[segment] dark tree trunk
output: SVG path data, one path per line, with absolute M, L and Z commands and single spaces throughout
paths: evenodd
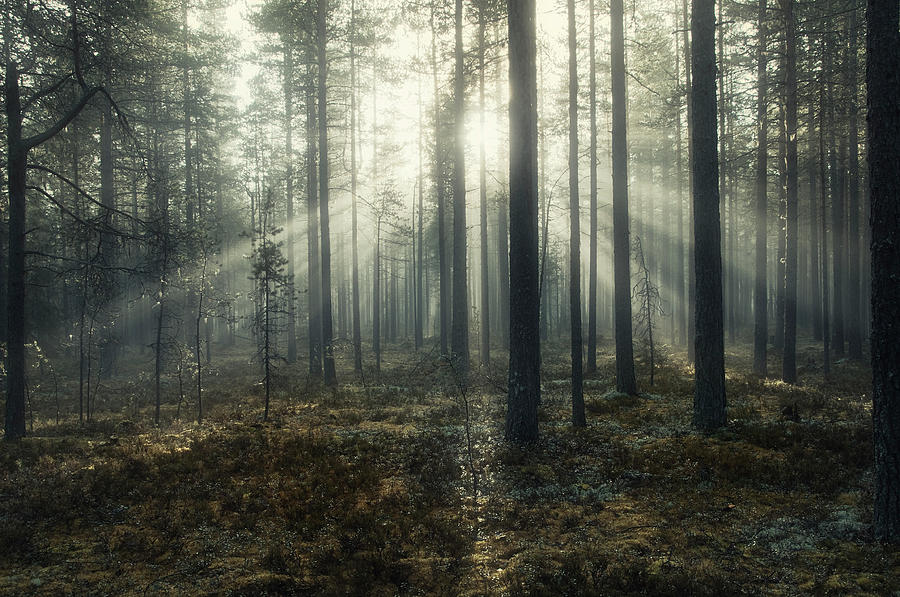
M 822 329 L 823 343 L 823 373 L 827 377 L 830 371 L 830 327 L 828 253 L 827 220 L 827 202 L 829 189 L 827 173 L 827 160 L 825 131 L 826 125 L 825 115 L 827 107 L 825 75 L 820 78 L 819 87 L 819 98 L 820 124 L 818 133 L 819 149 L 819 166 L 821 202 L 821 257 L 820 266 L 822 274 L 822 314 L 823 325 Z M 822 73 L 828 72 L 830 64 L 828 57 L 830 45 L 824 37 L 822 44 Z
M 683 347 L 688 343 L 686 318 L 687 314 L 686 304 L 687 306 L 685 271 L 685 249 L 686 241 L 684 230 L 685 195 L 684 190 L 684 166 L 682 140 L 681 100 L 679 95 L 679 101 L 676 111 L 676 128 L 675 133 L 676 155 L 677 193 L 678 195 L 677 224 L 676 267 L 674 291 L 677 305 L 675 312 L 677 323 L 678 344 Z M 676 50 L 676 80 L 680 83 L 681 79 L 680 70 L 680 60 L 679 37 L 676 32 L 675 36 Z
M 854 4 L 848 17 L 848 28 L 849 44 L 846 71 L 846 87 L 847 95 L 849 136 L 848 193 L 848 213 L 847 256 L 848 262 L 846 335 L 849 357 L 858 360 L 862 358 L 862 311 L 860 301 L 860 278 L 861 264 L 860 253 L 861 235 L 860 231 L 859 180 L 858 103 L 858 67 L 857 24 L 856 9 Z
M 783 350 L 784 346 L 785 289 L 786 240 L 787 199 L 786 195 L 787 179 L 786 160 L 787 148 L 785 111 L 783 103 L 779 105 L 778 120 L 779 133 L 778 142 L 778 157 L 777 161 L 778 177 L 778 194 L 777 247 L 775 273 L 775 316 L 774 347 L 778 350 Z
M 324 368 L 324 381 L 327 386 L 333 386 L 337 384 L 334 358 L 333 345 L 332 297 L 331 288 L 331 261 L 329 211 L 329 172 L 327 122 L 327 77 L 326 32 L 327 0 L 319 0 L 317 13 L 318 67 L 318 102 L 319 164 L 319 198 L 321 233 L 321 282 L 322 304 L 322 341 Z
M 287 359 L 288 363 L 294 363 L 297 357 L 295 293 L 294 283 L 295 279 L 294 252 L 293 157 L 293 129 L 292 125 L 293 115 L 293 54 L 290 44 L 289 36 L 285 35 L 283 39 L 284 47 L 284 87 L 285 117 L 286 191 L 285 195 L 287 224 L 286 228 L 287 236 L 286 248 L 288 257 L 287 270 L 287 289 L 288 311 L 287 340 Z
M 872 273 L 871 297 L 872 313 L 871 354 L 873 374 L 873 407 L 875 470 L 874 533 L 880 540 L 900 543 L 900 344 L 896 341 L 900 333 L 900 235 L 900 202 L 897 197 L 900 186 L 900 42 L 898 4 L 896 0 L 868 0 L 867 17 L 867 115 L 869 182 L 871 205 L 870 213 Z
M 832 332 L 832 352 L 837 357 L 844 357 L 844 289 L 845 239 L 844 204 L 845 180 L 844 161 L 841 157 L 845 151 L 843 138 L 839 142 L 835 124 L 835 112 L 838 108 L 834 89 L 829 78 L 829 117 L 831 164 L 832 231 L 833 245 L 832 265 L 833 281 Z M 824 76 L 832 75 L 830 67 Z
M 615 297 L 616 384 L 619 392 L 630 394 L 637 394 L 633 354 L 630 259 L 630 243 L 628 201 L 628 154 L 626 136 L 626 101 L 624 49 L 624 9 L 623 0 L 612 0 L 610 9 L 611 21 L 611 36 L 612 142 L 613 222 Z
M 767 132 L 768 128 L 767 115 L 767 96 L 768 88 L 767 65 L 767 0 L 759 0 L 758 27 L 757 84 L 757 122 L 758 132 L 755 213 L 756 223 L 755 250 L 754 330 L 754 373 L 762 377 L 767 376 L 767 350 L 768 336 L 766 268 L 767 258 Z
M 693 195 L 695 225 L 694 230 L 696 280 L 695 369 L 696 373 L 693 423 L 699 429 L 708 431 L 725 425 L 725 389 L 722 290 L 721 235 L 719 212 L 717 135 L 716 126 L 716 93 L 715 0 L 693 0 L 693 10 L 691 22 L 692 42 L 693 157 L 694 184 Z
M 308 251 L 308 312 L 309 375 L 316 380 L 322 377 L 322 349 L 321 291 L 319 255 L 318 193 L 315 96 L 311 79 L 307 83 L 306 99 L 307 107 L 307 210 L 308 222 L 307 229 Z
M 597 365 L 596 359 L 597 347 L 597 296 L 598 240 L 597 169 L 596 61 L 595 50 L 595 0 L 589 0 L 589 98 L 590 162 L 589 166 L 590 178 L 590 198 L 589 263 L 588 316 L 587 363 L 586 368 L 589 373 L 596 371 Z
M 468 314 L 466 214 L 465 159 L 464 114 L 465 80 L 462 37 L 463 19 L 462 0 L 455 0 L 455 64 L 453 105 L 454 109 L 453 206 L 453 250 L 451 348 L 452 356 L 457 373 L 465 384 L 469 363 L 468 332 Z
M 357 141 L 356 136 L 357 125 L 356 88 L 356 78 L 357 74 L 355 40 L 356 33 L 355 14 L 355 0 L 351 0 L 350 48 L 350 132 L 351 154 L 351 214 L 352 270 L 351 274 L 352 294 L 352 319 L 354 354 L 354 371 L 358 374 L 362 374 L 362 355 L 360 309 L 360 291 L 359 278 L 357 188 L 358 180 L 356 162 Z
M 380 374 L 381 368 L 381 321 L 382 317 L 381 308 L 381 239 L 382 215 L 376 215 L 376 228 L 374 257 L 373 280 L 373 349 L 376 359 L 376 374 Z
M 568 22 L 569 78 L 569 207 L 570 216 L 569 280 L 572 386 L 572 421 L 574 426 L 585 426 L 585 419 L 583 389 L 583 358 L 581 296 L 580 210 L 578 164 L 578 89 L 577 66 L 577 44 L 574 0 L 567 1 Z
M 816 121 L 816 100 L 811 96 L 809 106 L 809 148 L 808 153 L 809 167 L 808 172 L 810 189 L 809 194 L 809 239 L 810 303 L 814 340 L 822 340 L 822 308 L 820 299 L 821 291 L 819 272 L 820 268 L 818 218 L 818 191 L 817 186 L 818 178 L 817 139 L 815 127 Z M 810 58 L 810 72 L 813 72 L 813 62 Z M 810 42 L 810 55 L 813 50 L 813 46 Z
M 440 107 L 440 89 L 438 81 L 437 40 L 437 30 L 435 20 L 435 6 L 432 4 L 431 21 L 432 44 L 431 49 L 431 62 L 433 78 L 434 104 L 434 181 L 436 194 L 438 230 L 439 292 L 439 315 L 440 347 L 441 355 L 447 355 L 449 350 L 450 306 L 450 284 L 447 259 L 446 224 L 446 192 L 443 167 L 445 142 L 442 138 L 442 133 Z
M 510 82 L 510 172 L 510 353 L 506 439 L 517 444 L 524 444 L 536 441 L 538 437 L 537 411 L 540 398 L 539 286 L 538 267 L 538 196 L 536 51 L 535 0 L 508 0 L 508 11 Z
M 490 362 L 490 306 L 488 256 L 488 233 L 487 224 L 488 220 L 487 199 L 487 174 L 484 137 L 482 133 L 479 149 L 480 168 L 479 172 L 480 204 L 480 237 L 481 277 L 480 350 L 480 357 L 482 365 L 487 366 Z M 485 4 L 478 4 L 479 76 L 480 125 L 483 132 L 485 127 Z
M 5 417 L 5 439 L 17 440 L 25 435 L 25 282 L 26 186 L 27 150 L 22 141 L 22 116 L 17 65 L 10 60 L 6 66 L 5 103 L 7 122 L 7 170 L 9 193 L 9 224 L 8 242 L 9 266 L 7 296 L 7 346 L 6 375 L 7 395 Z
M 685 86 L 687 97 L 687 135 L 688 157 L 688 189 L 692 198 L 689 204 L 689 230 L 687 243 L 688 249 L 688 290 L 687 313 L 687 333 L 688 359 L 692 364 L 695 360 L 696 332 L 695 327 L 696 289 L 695 246 L 694 242 L 695 234 L 695 205 L 693 200 L 695 171 L 694 166 L 695 156 L 693 148 L 694 140 L 694 119 L 692 75 L 692 43 L 688 36 L 691 30 L 688 8 L 688 0 L 682 0 L 682 10 L 684 43 L 683 47 L 685 71 Z
M 797 144 L 798 114 L 796 52 L 796 23 L 794 15 L 794 0 L 781 0 L 785 29 L 786 62 L 785 67 L 786 107 L 786 222 L 785 305 L 783 361 L 782 379 L 787 383 L 796 383 L 797 287 L 798 265 L 799 233 L 798 176 L 798 149 Z
M 416 282 L 415 291 L 415 346 L 416 350 L 422 349 L 424 342 L 424 330 L 427 320 L 425 312 L 425 302 L 428 296 L 423 287 L 425 266 L 424 261 L 424 173 L 423 139 L 424 131 L 421 86 L 421 78 L 418 76 L 418 120 L 419 124 L 418 143 L 418 245 L 414 247 L 416 262 L 413 274 Z M 412 226 L 416 226 L 415 220 Z

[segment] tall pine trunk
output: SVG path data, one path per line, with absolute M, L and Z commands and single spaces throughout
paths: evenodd
M 350 46 L 350 128 L 351 160 L 351 233 L 352 269 L 351 276 L 353 345 L 354 349 L 354 371 L 358 374 L 362 374 L 362 349 L 360 311 L 360 292 L 359 277 L 357 188 L 358 184 L 357 161 L 356 151 L 357 147 L 356 134 L 357 130 L 356 83 L 357 72 L 356 63 L 356 20 L 355 0 L 351 0 Z
M 862 311 L 860 301 L 861 266 L 860 249 L 861 240 L 860 221 L 859 177 L 858 106 L 858 80 L 857 12 L 854 4 L 848 17 L 849 48 L 846 69 L 846 82 L 849 132 L 848 179 L 848 212 L 847 256 L 848 262 L 846 335 L 849 357 L 855 359 L 862 359 Z
M 784 341 L 782 379 L 788 383 L 796 383 L 797 286 L 798 268 L 799 231 L 798 178 L 798 149 L 797 145 L 798 115 L 796 53 L 796 23 L 794 15 L 794 0 L 781 0 L 783 16 L 785 24 L 785 63 L 786 162 L 786 214 L 785 233 L 786 237 Z
M 287 359 L 288 363 L 295 363 L 297 356 L 296 333 L 296 319 L 294 247 L 294 214 L 293 193 L 294 189 L 293 168 L 293 55 L 289 36 L 283 36 L 284 70 L 285 136 L 286 169 L 285 196 L 287 227 L 287 233 L 286 246 L 288 258 L 287 269 L 287 296 L 288 304 L 287 339 Z
M 322 377 L 322 355 L 321 288 L 319 258 L 318 189 L 316 133 L 316 113 L 314 89 L 310 73 L 306 93 L 307 115 L 306 131 L 307 135 L 307 209 L 308 223 L 307 227 L 308 253 L 308 323 L 309 369 L 310 376 L 316 380 Z
M 717 134 L 716 127 L 716 63 L 715 40 L 715 0 L 694 0 L 691 23 L 692 41 L 693 170 L 694 174 L 693 200 L 695 225 L 694 231 L 696 287 L 695 356 L 695 390 L 693 424 L 699 429 L 708 431 L 725 425 L 725 388 L 722 289 L 721 235 L 719 211 Z
M 589 122 L 590 143 L 589 156 L 590 197 L 589 262 L 588 319 L 587 362 L 586 368 L 589 373 L 596 371 L 597 365 L 596 357 L 597 349 L 597 285 L 598 251 L 597 156 L 596 64 L 595 47 L 595 0 L 589 0 Z
M 510 132 L 510 167 L 509 172 L 510 194 L 510 355 L 507 412 L 505 430 L 507 440 L 517 444 L 524 444 L 536 441 L 538 437 L 538 406 L 540 401 L 539 279 L 538 268 L 538 210 L 537 113 L 535 0 L 508 0 L 509 63 L 510 97 L 509 110 Z
M 487 224 L 488 220 L 487 199 L 487 175 L 484 134 L 482 134 L 479 146 L 479 169 L 480 209 L 480 255 L 481 259 L 480 276 L 481 280 L 480 347 L 480 358 L 482 365 L 487 366 L 490 362 L 490 304 L 488 258 L 488 233 Z M 479 95 L 480 111 L 480 125 L 483 132 L 485 127 L 485 6 L 480 4 L 478 10 Z
M 870 219 L 872 264 L 871 271 L 873 406 L 875 468 L 874 527 L 876 537 L 885 541 L 900 542 L 900 345 L 897 341 L 900 330 L 900 235 L 900 202 L 897 197 L 900 186 L 900 43 L 898 5 L 897 0 L 868 0 L 867 17 L 867 117 L 869 180 L 871 203 Z
M 324 381 L 327 386 L 333 386 L 337 384 L 334 358 L 331 280 L 331 261 L 329 211 L 329 172 L 327 122 L 327 62 L 326 47 L 327 41 L 326 20 L 328 0 L 319 0 L 317 16 L 318 64 L 318 126 L 320 155 L 319 160 L 319 197 L 321 236 L 321 282 L 322 304 L 322 340 L 324 371 Z
M 754 359 L 753 370 L 756 375 L 763 377 L 767 376 L 767 350 L 768 336 L 766 264 L 767 260 L 767 152 L 768 136 L 767 98 L 768 88 L 767 63 L 767 0 L 759 0 L 758 25 L 757 90 L 757 149 L 755 215 L 756 222 L 755 241 L 754 335 Z
M 583 376 L 581 291 L 580 214 L 578 161 L 578 89 L 576 25 L 574 0 L 567 1 L 568 22 L 569 76 L 569 200 L 570 228 L 569 263 L 569 295 L 571 343 L 572 399 L 572 421 L 574 426 L 585 426 L 585 419 L 583 389 Z
M 626 123 L 625 56 L 624 41 L 624 9 L 623 0 L 611 0 L 610 14 L 611 18 L 611 41 L 612 139 L 613 223 L 615 306 L 616 382 L 618 392 L 636 395 L 637 391 L 634 368 L 632 326 L 629 214 L 628 209 L 628 157 Z
M 452 291 L 451 350 L 456 371 L 464 384 L 466 379 L 469 363 L 468 330 L 468 301 L 466 216 L 465 155 L 465 105 L 464 101 L 465 89 L 465 81 L 463 47 L 463 11 L 462 0 L 455 0 L 455 46 L 454 50 L 455 62 L 453 108 L 454 113 L 453 158 L 453 258 Z

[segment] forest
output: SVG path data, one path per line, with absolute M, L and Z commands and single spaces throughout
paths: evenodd
M 0 595 L 900 595 L 900 2 L 893 0 L 1 0 L 0 342 L 5 441 L 0 442 Z

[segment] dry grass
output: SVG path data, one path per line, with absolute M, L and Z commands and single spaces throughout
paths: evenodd
M 586 383 L 587 429 L 569 427 L 566 358 L 548 354 L 539 443 L 523 451 L 502 442 L 504 404 L 502 363 L 475 374 L 469 394 L 478 491 L 475 495 L 464 444 L 464 409 L 449 366 L 438 359 L 397 351 L 386 356 L 384 374 L 327 391 L 282 370 L 270 422 L 260 422 L 261 403 L 253 369 L 234 356 L 209 377 L 208 420 L 201 426 L 175 419 L 177 400 L 170 385 L 162 430 L 150 427 L 150 405 L 130 370 L 107 382 L 99 395 L 103 409 L 92 424 L 80 428 L 66 412 L 57 426 L 54 399 L 35 395 L 34 433 L 18 445 L 0 445 L 0 591 L 9 594 L 277 594 L 720 595 L 743 594 L 886 595 L 900 590 L 900 550 L 871 542 L 871 427 L 864 368 L 840 362 L 827 383 L 805 356 L 800 388 L 747 376 L 747 354 L 728 354 L 729 427 L 707 438 L 690 430 L 691 371 L 678 354 L 666 354 L 654 388 L 636 398 L 613 393 L 611 354 L 603 353 L 597 374 Z M 193 405 L 181 404 L 182 420 Z

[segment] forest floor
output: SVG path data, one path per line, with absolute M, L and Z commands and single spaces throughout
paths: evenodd
M 692 376 L 681 355 L 666 354 L 651 388 L 642 362 L 638 381 L 647 393 L 634 397 L 614 393 L 614 360 L 608 346 L 599 356 L 599 369 L 585 381 L 588 427 L 576 430 L 569 423 L 568 349 L 546 346 L 539 443 L 523 451 L 504 444 L 505 366 L 499 355 L 494 370 L 474 367 L 468 392 L 462 395 L 446 362 L 400 349 L 386 356 L 380 380 L 356 381 L 343 358 L 338 366 L 343 383 L 334 391 L 311 386 L 282 367 L 268 422 L 261 422 L 262 402 L 254 371 L 236 356 L 223 359 L 209 373 L 204 424 L 186 421 L 188 404 L 166 404 L 161 429 L 153 427 L 149 381 L 122 370 L 97 391 L 98 415 L 84 427 L 69 413 L 56 423 L 56 400 L 34 398 L 33 432 L 20 443 L 0 447 L 0 594 L 22 594 L 579 595 L 881 595 L 900 594 L 900 549 L 876 545 L 870 534 L 872 466 L 869 371 L 841 361 L 826 382 L 813 363 L 817 354 L 811 346 L 800 353 L 801 383 L 797 388 L 752 377 L 747 354 L 728 353 L 728 427 L 708 437 L 691 431 Z M 73 394 L 67 386 L 63 398 L 70 413 Z

